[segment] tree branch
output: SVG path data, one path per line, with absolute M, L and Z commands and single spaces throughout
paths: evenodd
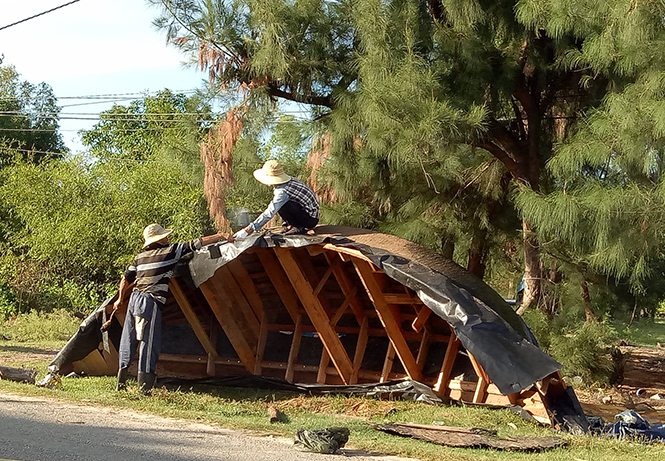
M 324 96 L 309 96 L 297 95 L 280 89 L 275 86 L 274 83 L 269 83 L 269 94 L 274 97 L 281 98 L 300 103 L 314 105 L 324 106 L 329 108 L 333 108 L 333 103 L 330 95 Z

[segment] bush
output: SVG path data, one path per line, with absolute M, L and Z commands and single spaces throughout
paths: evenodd
M 611 385 L 616 379 L 616 366 L 613 357 L 616 353 L 616 347 L 611 344 L 616 333 L 606 323 L 592 321 L 583 323 L 580 327 L 558 334 L 553 334 L 550 338 L 551 344 L 548 352 L 564 366 L 563 373 L 567 376 L 581 376 L 585 384 Z
M 63 310 L 58 310 L 51 313 L 40 313 L 33 311 L 26 314 L 21 314 L 3 321 L 0 325 L 0 335 L 9 338 L 15 342 L 59 341 L 66 341 L 79 329 L 80 321 L 67 311 Z

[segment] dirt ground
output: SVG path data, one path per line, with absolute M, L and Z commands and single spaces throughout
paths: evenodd
M 587 413 L 602 417 L 608 421 L 613 421 L 615 415 L 627 409 L 635 410 L 644 417 L 652 424 L 665 424 L 665 348 L 642 347 L 634 346 L 621 346 L 621 350 L 624 355 L 625 360 L 623 380 L 620 384 L 610 388 L 596 389 L 575 389 L 578 397 Z M 0 344 L 0 363 L 7 362 L 20 363 L 26 368 L 36 367 L 31 363 L 53 358 L 57 352 L 53 350 L 36 350 L 18 346 L 6 346 Z
M 608 421 L 613 421 L 615 415 L 627 409 L 632 409 L 644 417 L 652 424 L 665 424 L 665 348 L 659 347 L 620 346 L 625 360 L 623 379 L 621 383 L 611 388 L 576 390 L 578 397 L 587 413 L 602 417 Z

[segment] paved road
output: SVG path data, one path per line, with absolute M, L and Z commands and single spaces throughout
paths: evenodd
M 290 439 L 251 436 L 240 431 L 233 431 L 187 421 L 158 417 L 129 411 L 91 405 L 66 403 L 58 401 L 0 393 L 0 459 L 28 461 L 92 461 L 193 461 L 197 460 L 224 461 L 334 461 L 343 457 L 348 457 L 355 461 L 407 461 L 403 458 L 368 454 L 363 451 L 345 449 L 341 456 L 336 456 L 297 452 L 292 448 Z

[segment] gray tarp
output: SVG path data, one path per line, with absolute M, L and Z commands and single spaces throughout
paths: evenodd
M 354 242 L 348 239 L 323 236 L 287 236 L 269 233 L 252 235 L 246 239 L 235 242 L 212 245 L 197 252 L 188 265 L 196 287 L 212 276 L 216 270 L 252 246 L 269 247 L 298 247 L 326 242 L 359 250 L 390 277 L 415 291 L 423 302 L 437 315 L 449 323 L 465 348 L 474 355 L 492 381 L 505 396 L 527 388 L 554 372 L 561 369 L 561 365 L 539 348 L 535 339 L 522 319 L 507 305 L 498 305 L 500 301 L 495 297 L 491 299 L 474 292 L 473 287 L 463 287 L 446 276 L 423 265 L 383 250 Z

